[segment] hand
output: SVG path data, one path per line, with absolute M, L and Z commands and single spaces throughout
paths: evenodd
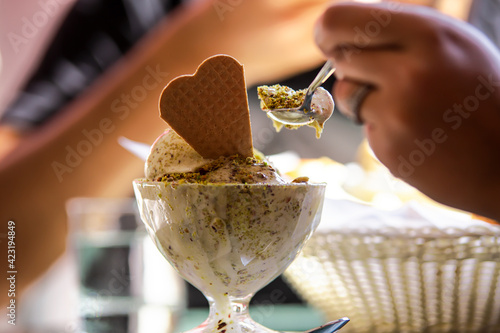
M 385 3 L 377 5 L 357 4 L 331 5 L 318 21 L 316 28 L 316 42 L 325 55 L 335 60 L 337 81 L 333 93 L 338 106 L 346 115 L 356 118 L 363 124 L 367 138 L 376 156 L 396 176 L 401 178 L 436 200 L 449 205 L 500 220 L 499 198 L 500 192 L 500 58 L 498 50 L 479 32 L 467 24 L 443 15 L 431 9 L 394 3 Z

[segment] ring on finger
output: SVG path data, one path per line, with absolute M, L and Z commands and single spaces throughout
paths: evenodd
M 361 106 L 368 94 L 372 91 L 373 87 L 371 85 L 363 84 L 351 95 L 349 99 L 349 103 L 352 114 L 354 118 L 353 120 L 358 124 L 362 124 L 363 122 L 361 118 L 360 113 Z

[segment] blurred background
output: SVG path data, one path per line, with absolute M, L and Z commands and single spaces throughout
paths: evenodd
M 331 183 L 346 190 L 346 178 L 350 183 L 350 194 L 369 202 L 381 191 L 397 193 L 385 202 L 386 207 L 394 208 L 403 203 L 402 193 L 416 194 L 396 181 L 377 163 L 364 143 L 362 129 L 336 111 L 326 125 L 320 140 L 316 139 L 314 129 L 308 127 L 276 133 L 271 122 L 260 109 L 256 91 L 257 85 L 279 83 L 297 89 L 307 88 L 325 60 L 315 47 L 312 35 L 314 22 L 330 1 L 289 0 L 271 1 L 188 0 L 184 1 L 154 0 L 141 1 L 127 0 L 29 0 L 18 2 L 0 0 L 0 184 L 3 191 L 2 221 L 15 220 L 20 233 L 19 248 L 23 248 L 24 257 L 19 257 L 18 266 L 25 272 L 18 285 L 24 292 L 18 309 L 19 331 L 76 332 L 78 319 L 82 314 L 81 295 L 86 286 L 101 291 L 104 280 L 120 281 L 115 272 L 123 272 L 126 286 L 116 296 L 131 302 L 130 307 L 135 309 L 134 297 L 148 294 L 146 282 L 157 274 L 169 279 L 170 296 L 161 304 L 175 313 L 181 309 L 206 308 L 206 302 L 199 292 L 172 277 L 172 272 L 157 261 L 145 264 L 144 259 L 153 256 L 133 206 L 131 180 L 142 176 L 143 162 L 120 147 L 117 142 L 121 136 L 149 144 L 162 132 L 164 125 L 157 115 L 157 100 L 163 86 L 175 76 L 192 73 L 203 59 L 216 53 L 226 53 L 234 56 L 245 66 L 254 146 L 267 155 L 289 153 L 293 161 L 290 174 L 309 160 L 321 160 L 324 166 L 339 166 L 343 169 L 322 169 L 329 178 L 332 172 L 339 176 Z M 499 19 L 491 19 L 498 12 L 499 2 L 463 0 L 411 0 L 406 2 L 431 6 L 448 14 L 472 22 L 498 43 Z M 280 277 L 254 297 L 254 304 L 261 305 L 281 303 L 305 304 Z M 312 323 L 321 323 L 322 316 L 306 307 L 298 310 L 308 315 Z M 128 316 L 115 319 L 115 325 L 148 320 Z M 37 175 L 35 182 L 25 178 L 34 167 Z M 100 205 L 108 208 L 92 215 L 92 209 Z M 105 204 L 88 201 L 97 198 L 109 198 Z M 330 91 L 334 81 L 333 77 L 323 85 Z M 146 271 L 152 267 L 162 267 L 158 273 Z M 24 208 L 24 202 L 34 203 L 29 211 Z M 71 199 L 85 197 L 78 205 Z M 133 275 L 136 264 L 143 268 Z M 105 315 L 93 313 L 94 319 Z M 97 232 L 89 237 L 84 232 Z M 131 282 L 132 275 L 141 277 Z M 95 222 L 89 228 L 87 220 Z

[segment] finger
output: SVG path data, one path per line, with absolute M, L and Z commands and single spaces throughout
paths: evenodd
M 337 68 L 336 77 L 340 79 L 347 78 L 351 80 L 368 83 L 375 86 L 394 80 L 397 76 L 398 65 L 401 57 L 405 55 L 407 38 L 402 38 L 402 28 L 397 17 L 402 15 L 387 4 L 378 6 L 363 4 L 341 4 L 330 7 L 318 21 L 316 25 L 316 42 L 325 55 L 334 58 Z
M 346 46 L 354 47 L 359 49 L 380 48 L 399 46 L 405 45 L 408 41 L 421 35 L 424 28 L 429 27 L 428 23 L 436 20 L 437 12 L 425 7 L 408 5 L 391 2 L 377 4 L 343 3 L 330 6 L 317 21 L 315 28 L 315 39 L 321 50 L 328 56 L 335 57 L 339 47 Z
M 356 81 L 377 87 L 383 85 L 392 84 L 401 79 L 402 73 L 409 70 L 408 66 L 413 64 L 410 63 L 411 59 L 405 58 L 405 50 L 372 50 L 346 50 L 342 60 L 334 59 L 336 70 L 335 74 L 336 78 L 340 80 L 347 79 L 352 81 Z

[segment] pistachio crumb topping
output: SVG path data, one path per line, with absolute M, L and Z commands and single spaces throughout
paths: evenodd
M 260 99 L 260 106 L 263 111 L 277 109 L 281 109 L 296 108 L 301 106 L 305 98 L 306 89 L 295 90 L 287 86 L 283 86 L 279 84 L 269 86 L 264 85 L 257 87 L 258 98 Z M 329 117 L 323 120 L 319 120 L 311 116 L 312 122 L 306 125 L 314 128 L 316 131 L 316 136 L 319 140 L 324 127 L 324 123 Z M 274 128 L 278 133 L 284 127 L 288 129 L 297 129 L 304 125 L 296 125 L 284 124 L 272 118 Z M 313 102 L 312 109 L 318 113 L 318 107 L 320 114 L 327 113 L 325 108 L 314 104 L 314 99 Z
M 309 180 L 309 178 L 304 176 L 302 177 L 298 177 L 292 180 L 292 183 L 307 183 Z
M 273 176 L 278 182 L 282 182 L 276 174 L 276 170 L 264 160 L 256 157 L 245 157 L 238 154 L 227 157 L 220 157 L 196 169 L 192 172 L 178 173 L 168 173 L 158 178 L 157 181 L 180 184 L 185 183 L 196 183 L 200 184 L 217 183 L 233 183 L 252 184 L 273 181 Z
M 294 108 L 298 107 L 303 103 L 305 96 L 306 89 L 298 90 L 294 90 L 289 87 L 277 84 L 272 86 L 259 86 L 257 90 L 259 98 L 261 101 L 260 105 L 261 105 L 262 110 L 276 109 L 283 108 Z

